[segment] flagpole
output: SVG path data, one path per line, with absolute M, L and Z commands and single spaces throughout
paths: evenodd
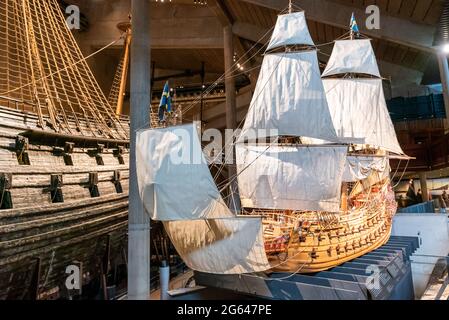
M 354 40 L 354 35 L 353 24 L 355 19 L 354 14 L 353 12 L 352 14 L 350 24 L 350 40 Z

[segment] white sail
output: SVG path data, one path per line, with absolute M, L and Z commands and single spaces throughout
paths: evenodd
M 246 146 L 238 143 L 236 150 L 238 182 L 242 205 L 244 207 L 272 209 L 281 209 L 304 210 L 338 212 L 340 207 L 340 197 L 341 185 L 347 151 L 347 147 L 341 146 L 318 146 L 310 147 L 288 146 Z
M 253 132 L 258 131 L 258 137 L 262 138 L 267 136 L 276 129 L 280 135 L 303 136 L 331 141 L 335 141 L 336 137 L 328 107 L 319 70 L 317 58 L 315 51 L 268 54 L 264 58 L 259 77 L 242 131 L 239 141 L 243 140 Z
M 278 16 L 276 24 L 270 41 L 268 45 L 267 50 L 288 45 L 309 45 L 313 46 L 314 44 L 309 32 L 306 21 L 305 17 L 304 12 L 296 12 L 294 13 L 286 14 Z
M 335 41 L 335 43 L 331 56 L 323 73 L 323 77 L 332 75 L 350 73 L 360 73 L 372 75 L 377 77 L 381 77 L 379 71 L 375 55 L 371 45 L 370 40 L 364 39 L 362 40 L 341 40 Z
M 343 175 L 343 182 L 354 182 L 368 178 L 373 172 L 377 172 L 381 174 L 387 171 L 388 165 L 388 157 L 367 157 L 351 156 L 346 157 L 345 169 Z
M 145 208 L 150 215 L 152 219 L 161 221 L 203 219 L 234 216 L 224 202 L 215 184 L 205 160 L 198 137 L 198 133 L 195 125 L 190 124 L 182 126 L 159 129 L 151 129 L 138 132 L 137 139 L 137 171 L 139 190 Z
M 332 119 L 335 130 L 339 138 L 344 141 L 359 144 L 362 139 L 364 144 L 368 144 L 389 151 L 399 154 L 404 154 L 398 142 L 393 124 L 389 115 L 384 96 L 381 79 L 323 79 L 323 82 Z
M 264 271 L 270 269 L 265 251 L 262 230 L 262 223 L 260 217 L 239 217 L 233 218 L 186 221 L 170 221 L 164 222 L 165 229 L 177 251 L 189 268 L 197 271 L 220 274 L 237 274 Z

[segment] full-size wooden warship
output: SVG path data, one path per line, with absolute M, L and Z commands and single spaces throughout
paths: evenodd
M 129 125 L 127 117 L 118 115 L 101 91 L 69 29 L 57 0 L 9 0 L 0 2 L 0 299 L 45 298 L 56 291 L 62 296 L 67 289 L 65 283 L 67 266 L 75 264 L 81 267 L 84 282 L 98 275 L 100 269 L 105 276 L 116 256 L 125 258 L 128 197 L 128 145 Z
M 290 12 L 279 16 L 266 52 L 250 106 L 242 130 L 233 145 L 236 159 L 236 174 L 218 188 L 209 171 L 206 159 L 203 155 L 196 125 L 141 131 L 138 137 L 138 149 L 139 186 L 144 204 L 153 219 L 163 221 L 166 231 L 186 264 L 196 271 L 220 274 L 248 273 L 272 270 L 290 272 L 310 273 L 327 269 L 360 256 L 379 247 L 389 239 L 396 204 L 390 181 L 389 158 L 404 157 L 387 110 L 382 87 L 382 81 L 370 41 L 357 34 L 353 24 L 348 39 L 337 40 L 325 71 L 320 74 L 316 48 L 308 31 L 304 12 Z M 237 183 L 239 198 L 227 200 L 222 191 Z M 230 210 L 228 204 L 241 202 L 239 210 Z M 181 155 L 182 161 L 173 159 L 173 155 Z M 229 192 L 231 199 L 235 192 Z

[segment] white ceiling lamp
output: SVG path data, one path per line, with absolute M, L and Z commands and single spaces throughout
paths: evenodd
M 449 54 L 449 43 L 444 43 L 446 44 L 441 45 L 441 51 L 445 54 Z

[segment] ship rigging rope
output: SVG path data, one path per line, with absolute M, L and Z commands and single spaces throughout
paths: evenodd
M 67 26 L 64 14 L 61 10 L 57 0 L 37 1 L 12 0 L 0 2 L 0 38 L 4 40 L 0 46 L 0 99 L 8 104 L 13 100 L 15 108 L 37 113 L 37 126 L 44 130 L 50 129 L 62 133 L 118 139 L 128 139 L 129 131 L 121 120 L 117 118 L 88 65 L 86 60 L 98 54 L 118 42 L 123 36 L 86 57 L 82 53 L 72 33 Z
M 271 73 L 271 74 L 267 79 L 262 88 L 262 90 L 260 90 L 258 94 L 255 98 L 253 96 L 253 101 L 258 99 L 261 94 L 268 83 L 271 77 L 278 68 L 280 63 L 282 59 L 281 60 L 280 58 L 275 67 Z M 233 156 L 233 151 L 230 155 L 225 153 L 225 157 L 224 162 L 221 166 L 214 177 L 214 180 L 216 180 L 223 169 L 224 169 L 225 165 L 229 159 L 230 156 Z M 213 160 L 212 162 L 218 159 L 218 156 L 221 156 L 226 147 L 232 146 L 236 145 L 234 141 L 231 141 L 230 144 L 225 144 L 221 150 Z M 240 129 L 243 125 L 245 118 L 243 118 L 238 124 L 236 129 Z M 249 106 L 249 108 L 248 113 L 253 105 L 253 104 Z M 281 58 L 285 56 L 285 53 L 284 53 Z M 233 138 L 237 138 L 239 137 L 235 137 Z
M 221 173 L 225 166 L 223 163 L 218 169 L 214 177 L 214 180 L 217 180 L 218 177 Z M 229 144 L 225 144 L 221 150 L 213 161 L 215 161 L 219 155 L 220 157 L 222 153 L 226 148 L 230 146 Z M 330 42 L 317 45 L 315 45 L 315 47 L 328 45 L 334 43 L 334 41 Z M 237 129 L 241 128 L 245 119 L 244 117 L 240 122 L 237 127 Z M 350 32 L 348 31 L 337 39 L 342 39 L 346 37 Z M 276 70 L 278 66 L 280 61 L 279 61 L 272 73 L 273 74 Z M 263 89 L 267 85 L 268 81 L 264 84 Z M 259 52 L 265 46 L 263 46 L 257 51 Z M 227 161 L 226 154 L 224 163 L 227 163 L 226 159 Z M 232 142 L 231 145 L 235 145 L 235 142 Z M 321 78 L 321 73 L 317 75 Z M 266 35 L 266 34 L 261 38 L 262 40 Z M 253 101 L 259 97 L 257 96 L 254 100 L 253 96 Z M 260 94 L 264 90 L 260 90 Z M 250 104 L 249 109 L 252 107 L 252 105 L 251 105 Z M 317 52 L 319 52 L 318 49 Z M 268 79 L 270 78 L 269 76 Z
M 203 98 L 208 96 L 213 89 L 220 83 L 224 82 L 224 77 L 226 73 L 225 73 L 212 84 L 214 85 L 209 86 L 205 93 L 203 94 Z M 273 27 L 265 33 L 253 46 L 253 47 L 246 51 L 243 55 L 244 57 L 248 53 L 259 43 L 261 43 L 264 38 L 272 31 L 274 27 Z M 200 102 L 201 96 L 193 101 L 182 111 L 186 112 L 190 110 Z M 254 54 L 243 63 L 244 64 L 251 60 L 255 56 L 267 45 L 266 41 Z M 315 49 L 320 47 L 329 45 L 335 42 L 336 40 L 328 42 L 314 45 Z M 244 74 L 249 71 L 257 68 L 260 66 L 256 66 L 239 74 L 234 72 L 234 76 L 229 77 L 236 77 L 241 74 Z M 348 36 L 350 32 L 349 31 L 344 34 L 336 39 L 337 40 L 344 39 Z M 330 56 L 330 54 L 325 53 L 317 49 L 317 53 L 324 54 L 322 55 Z M 231 68 L 232 68 L 241 62 L 237 61 Z
M 263 92 L 271 77 L 277 69 L 282 59 L 287 53 L 288 52 L 284 52 L 283 54 L 272 71 L 270 75 L 267 79 L 259 93 L 255 98 L 253 96 L 252 102 L 249 107 L 248 112 L 249 113 L 251 109 L 251 108 L 255 107 L 253 102 L 257 100 L 262 92 Z M 224 164 L 221 165 L 217 171 L 217 172 L 214 177 L 215 181 L 221 173 L 225 166 L 225 165 L 229 159 L 229 153 L 227 156 L 225 153 L 225 159 Z M 218 153 L 217 157 L 221 155 L 223 151 L 224 150 L 231 145 L 233 146 L 237 143 L 232 141 L 230 144 L 225 144 L 221 150 L 222 151 Z M 245 120 L 245 118 L 243 118 L 240 122 L 237 127 L 237 129 L 241 128 L 242 125 Z M 234 176 L 229 178 L 229 180 L 235 180 L 235 179 L 238 175 L 237 173 L 234 178 Z M 317 74 L 321 79 L 321 74 Z M 312 70 L 312 72 L 316 72 L 313 69 Z M 233 154 L 232 152 L 231 157 Z M 229 181 L 228 186 L 230 183 Z
M 268 30 L 261 38 L 236 61 L 234 63 L 230 68 L 217 79 L 215 80 L 213 84 L 208 87 L 203 94 L 203 98 L 208 96 L 215 88 L 220 83 L 231 77 L 235 71 L 239 70 L 238 64 L 243 65 L 249 62 L 264 49 L 265 45 L 261 46 L 257 51 L 248 58 L 242 62 L 241 60 L 255 48 L 274 28 L 274 26 Z M 201 100 L 201 96 L 195 100 L 182 111 L 186 112 L 195 107 Z
M 6 191 L 6 190 L 5 186 L 2 190 L 2 192 L 0 200 L 0 208 L 2 207 L 3 203 L 4 195 Z
M 254 44 L 251 48 L 245 51 L 239 59 L 235 61 L 233 65 L 227 70 L 211 85 L 205 90 L 203 94 L 203 98 L 208 96 L 217 85 L 222 81 L 231 76 L 235 71 L 239 70 L 239 65 L 244 65 L 249 62 L 258 54 L 263 50 L 268 43 L 268 41 L 263 41 L 274 29 L 275 26 L 270 27 Z M 187 112 L 194 107 L 200 102 L 202 98 L 200 97 L 190 103 L 186 108 L 184 108 L 183 112 Z M 263 44 L 254 54 L 242 62 L 241 60 L 245 58 L 255 47 L 263 42 Z M 288 6 L 283 9 L 280 13 L 281 14 L 288 12 L 289 6 Z M 294 6 L 298 8 L 300 7 Z
M 408 167 L 410 159 L 407 159 L 406 166 L 405 164 L 404 169 L 402 173 L 400 178 L 399 178 L 397 183 L 393 186 L 392 187 L 392 188 L 396 188 L 400 183 L 401 182 L 404 175 Z M 397 170 L 399 167 L 400 162 L 399 162 Z
M 226 79 L 227 73 L 232 75 L 227 77 L 235 77 L 235 71 L 239 70 L 239 65 L 244 65 L 249 62 L 257 55 L 263 50 L 268 43 L 268 40 L 262 41 L 267 38 L 267 35 L 271 33 L 275 26 L 273 26 L 264 33 L 254 44 L 250 49 L 246 50 L 238 60 L 226 71 L 203 92 L 202 96 L 195 99 L 187 106 L 182 109 L 183 113 L 187 112 L 197 105 L 202 99 L 207 98 L 216 87 Z M 263 42 L 263 44 L 257 51 L 244 61 L 242 61 L 255 47 Z M 333 43 L 333 41 L 328 43 L 318 44 L 314 46 L 317 47 L 328 45 Z M 279 13 L 282 14 L 288 12 L 289 7 L 287 6 Z M 302 10 L 298 5 L 292 4 L 296 9 Z M 144 129 L 143 125 L 142 127 L 137 129 Z M 349 33 L 345 33 L 342 37 Z M 258 69 L 258 66 L 253 68 Z M 241 72 L 242 75 L 246 72 Z M 194 120 L 193 118 L 188 120 Z
M 119 42 L 119 41 L 123 39 L 123 33 L 120 37 L 114 40 L 103 47 L 83 58 L 65 67 L 55 71 L 40 78 L 34 80 L 19 87 L 17 87 L 6 92 L 0 93 L 0 95 L 4 96 L 8 96 L 10 94 L 25 88 L 31 86 L 36 82 L 38 82 L 51 77 L 55 75 L 60 74 L 68 69 L 70 69 L 87 60 L 93 57 L 112 46 Z

